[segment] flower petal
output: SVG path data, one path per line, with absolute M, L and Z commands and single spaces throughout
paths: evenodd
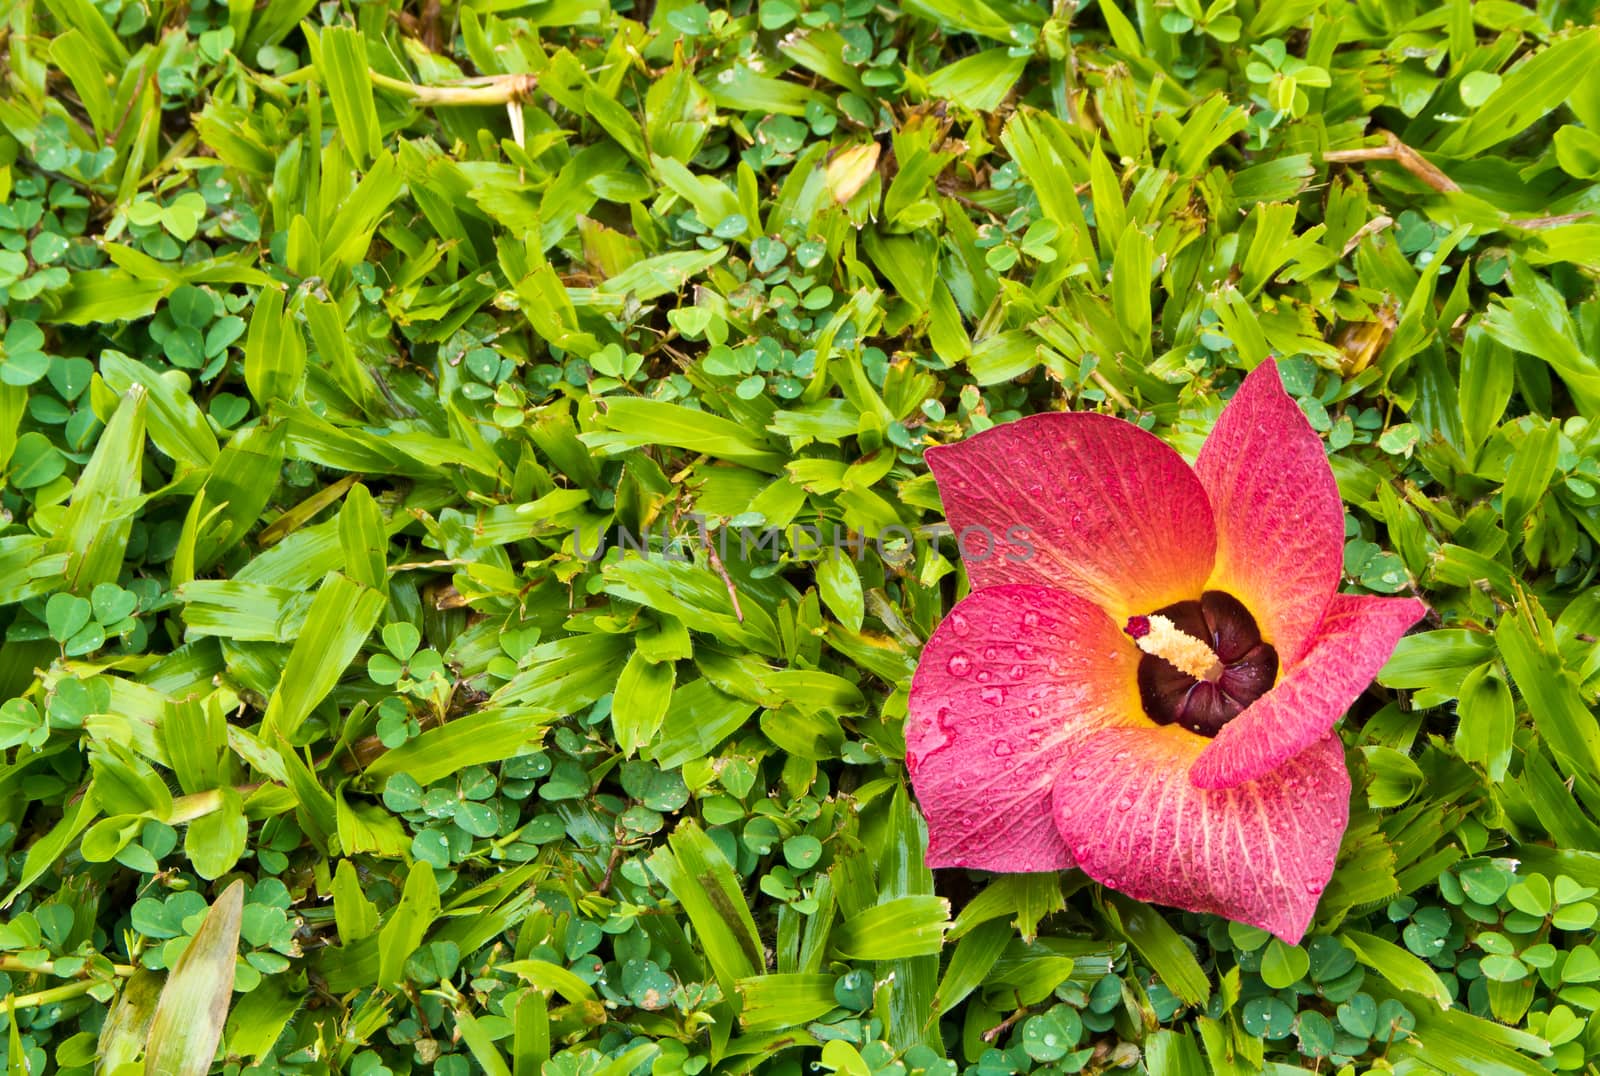
M 1135 898 L 1223 916 L 1263 928 L 1292 944 L 1303 936 L 1332 872 L 1348 817 L 1350 781 L 1338 738 L 1327 737 L 1263 779 L 1226 790 L 1199 790 L 1186 777 L 1205 740 L 1168 725 L 1153 729 L 1112 729 L 1094 735 L 1075 752 L 1056 787 L 1054 801 L 1058 828 L 1081 868 L 1099 882 Z
M 1216 523 L 1217 556 L 1209 587 L 1231 593 L 1245 604 L 1285 665 L 1291 665 L 1304 650 L 1341 578 L 1345 512 L 1322 442 L 1298 407 L 1283 389 L 1275 361 L 1258 364 L 1226 406 L 1197 459 L 1196 470 L 1210 498 Z
M 1006 583 L 1033 583 L 1060 587 L 1095 601 L 1117 618 L 1147 612 L 1179 600 L 1198 597 L 1212 568 L 1216 541 L 1209 501 L 1195 473 L 1175 450 L 1153 435 L 1124 420 L 1090 413 L 1049 413 L 1000 425 L 955 445 L 932 448 L 926 452 L 950 523 L 957 533 L 974 589 Z
M 957 605 L 928 640 L 912 682 L 905 730 L 907 767 L 930 831 L 929 865 L 1020 872 L 1056 870 L 1072 864 L 1052 819 L 1051 793 L 1066 755 L 1086 733 L 1140 719 L 1134 677 L 1138 653 L 1114 622 L 1095 605 L 1058 589 L 1009 584 L 975 592 Z
M 1399 638 L 1426 613 L 1426 607 L 1417 600 L 1335 594 L 1307 652 L 1276 685 L 1228 723 L 1201 753 L 1190 779 L 1201 788 L 1227 788 L 1261 776 L 1329 734 L 1351 704 L 1359 697 L 1392 653 Z

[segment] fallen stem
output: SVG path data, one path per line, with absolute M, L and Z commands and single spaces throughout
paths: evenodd
M 1342 255 L 1347 256 L 1360 245 L 1365 238 L 1394 224 L 1393 219 L 1387 215 L 1381 214 L 1363 225 L 1347 240 L 1342 249 Z
M 1135 410 L 1132 402 L 1108 380 L 1098 368 L 1090 372 L 1090 378 L 1114 401 L 1125 410 Z
M 172 825 L 188 823 L 221 810 L 224 802 L 222 788 L 176 797 L 173 802 L 173 809 L 163 821 Z M 233 790 L 242 798 L 262 788 L 262 781 L 233 786 Z
M 1007 1031 L 1030 1012 L 1027 1007 L 1021 1007 L 993 1027 L 982 1033 L 981 1038 L 986 1042 L 991 1044 L 996 1041 Z
M 46 961 L 35 964 L 29 963 L 12 956 L 0 956 L 0 972 L 13 973 L 26 973 L 60 975 L 56 970 L 54 961 Z M 121 978 L 133 975 L 137 968 L 131 965 L 112 964 L 112 971 Z
M 1537 230 L 1558 227 L 1585 220 L 1594 215 L 1589 210 L 1552 216 L 1515 219 L 1508 221 L 1511 226 L 1528 230 Z
M 1396 163 L 1436 191 L 1442 193 L 1460 191 L 1459 185 L 1410 147 L 1401 142 L 1391 131 L 1381 131 L 1386 145 L 1346 150 L 1334 150 L 1323 153 L 1323 160 L 1328 163 L 1352 163 L 1376 160 L 1387 160 Z
M 71 999 L 87 993 L 94 987 L 95 981 L 86 980 L 8 999 L 8 1005 L 17 1009 L 22 1009 L 41 1006 Z
M 496 76 L 448 86 L 421 85 L 394 78 L 369 69 L 369 77 L 375 86 L 408 97 L 416 104 L 430 106 L 496 106 L 522 102 L 530 99 L 537 86 L 537 76 L 524 74 Z
M 742 624 L 744 619 L 736 587 L 715 548 L 710 541 L 706 528 L 701 524 L 701 535 L 702 543 L 710 562 L 721 578 L 725 585 L 737 621 Z

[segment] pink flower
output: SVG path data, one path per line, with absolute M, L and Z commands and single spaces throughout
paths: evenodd
M 1010 872 L 1050 871 L 1073 866 L 1132 897 L 1220 915 L 1264 928 L 1292 943 L 1304 935 L 1332 871 L 1348 815 L 1350 781 L 1334 726 L 1426 608 L 1416 600 L 1339 594 L 1344 528 L 1340 497 L 1320 440 L 1283 388 L 1270 360 L 1251 373 L 1220 416 L 1193 469 L 1164 442 L 1126 421 L 1090 413 L 1050 413 L 1012 422 L 927 454 L 951 524 L 960 536 L 973 590 L 933 632 L 913 678 L 906 729 L 907 766 L 930 828 L 929 864 Z

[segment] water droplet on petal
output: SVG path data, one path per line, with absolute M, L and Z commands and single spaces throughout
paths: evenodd
M 1093 768 L 1087 765 L 1079 765 L 1072 768 L 1072 776 L 1074 780 L 1082 781 L 1090 779 L 1094 774 Z
M 1111 757 L 1111 762 L 1114 764 L 1123 762 L 1129 757 L 1130 753 L 1127 749 L 1116 751 Z
M 1324 883 L 1314 880 L 1307 880 L 1304 884 L 1304 888 L 1307 893 L 1313 895 L 1320 894 L 1324 888 Z
M 1134 804 L 1133 799 L 1129 796 L 1123 795 L 1117 802 L 1117 808 L 1122 811 L 1126 811 L 1131 810 Z
M 971 659 L 965 654 L 958 653 L 951 656 L 947 663 L 947 669 L 953 676 L 965 676 L 971 670 Z
M 985 660 L 991 661 L 995 660 L 997 652 L 993 646 L 987 647 L 983 650 L 983 656 Z
M 1008 671 L 1010 678 L 1014 680 L 1019 680 L 1023 678 L 1025 672 L 1024 667 L 1020 664 L 1013 664 Z
M 986 670 L 980 670 L 976 676 L 977 681 L 981 683 L 988 683 L 992 678 L 992 674 Z
M 1009 756 L 1013 753 L 1013 749 L 1010 743 L 1002 740 L 996 740 L 992 746 L 992 752 L 997 757 L 1005 757 Z
M 948 617 L 951 628 L 957 636 L 964 636 L 968 634 L 970 627 L 965 617 L 958 613 L 953 613 Z
M 1040 617 L 1037 611 L 1029 610 L 1024 613 L 1022 620 L 1023 626 L 1030 629 L 1037 628 L 1040 622 Z
M 980 697 L 983 702 L 992 706 L 999 706 L 1004 702 L 1005 696 L 1004 689 L 996 686 L 983 688 L 980 692 Z

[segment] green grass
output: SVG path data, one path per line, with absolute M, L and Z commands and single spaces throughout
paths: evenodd
M 1000 0 L 741 0 L 728 12 L 678 0 L 402 3 L 23 1 L 7 10 L 0 115 L 0 699 L 0 1047 L 12 1073 L 126 1071 L 263 1073 L 998 1073 L 1589 1072 L 1600 1053 L 1600 722 L 1600 296 L 1600 33 L 1585 2 L 1233 0 L 1044 6 Z M 966 587 L 921 451 L 1025 414 L 1070 407 L 1137 419 L 1192 457 L 1242 372 L 1270 356 L 1329 447 L 1347 509 L 1346 590 L 1421 596 L 1433 610 L 1341 726 L 1356 791 L 1340 864 L 1305 943 L 1126 900 L 1081 877 L 931 873 L 902 758 L 906 689 L 922 642 Z M 856 559 L 821 556 L 801 526 L 897 539 Z M 741 550 L 739 528 L 784 530 L 773 546 Z M 650 556 L 594 546 L 649 531 Z

